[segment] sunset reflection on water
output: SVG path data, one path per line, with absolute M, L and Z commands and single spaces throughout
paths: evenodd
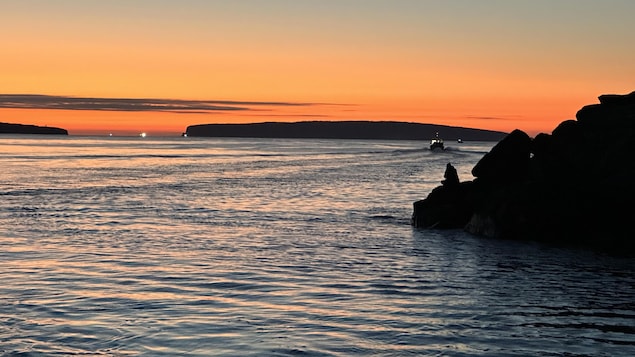
M 626 355 L 635 343 L 635 335 L 629 333 L 634 285 L 631 261 L 521 242 L 502 242 L 474 237 L 459 231 L 419 231 L 409 225 L 412 203 L 440 184 L 447 161 L 451 161 L 465 180 L 472 166 L 493 143 L 466 143 L 465 147 L 433 155 L 422 142 L 390 141 L 152 138 L 39 138 L 9 137 L 0 142 L 2 202 L 0 209 L 0 312 L 2 353 L 134 355 L 341 355 L 482 355 L 490 353 L 559 354 L 572 353 Z

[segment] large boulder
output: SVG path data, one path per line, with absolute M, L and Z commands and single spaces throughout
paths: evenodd
M 442 181 L 442 185 L 434 189 L 425 200 L 421 200 L 414 203 L 414 211 L 412 224 L 418 227 L 427 228 L 453 228 L 459 226 L 464 226 L 470 218 L 473 210 L 470 194 L 473 190 L 471 189 L 472 183 L 471 181 L 460 183 L 456 169 L 448 162 L 444 176 L 446 179 Z
M 502 184 L 515 182 L 525 180 L 529 167 L 531 139 L 526 133 L 520 130 L 515 130 L 507 136 L 492 148 L 475 166 L 472 170 L 472 175 L 478 179 L 491 184 Z
M 566 120 L 556 127 L 551 134 L 541 133 L 533 139 L 520 130 L 515 130 L 502 140 L 473 167 L 474 180 L 436 187 L 425 199 L 415 202 L 412 223 L 417 228 L 462 228 L 474 234 L 507 239 L 526 239 L 547 241 L 559 243 L 591 245 L 635 254 L 635 211 L 631 206 L 635 199 L 635 111 L 635 92 L 627 95 L 600 95 L 600 103 L 583 107 L 576 115 L 577 120 Z

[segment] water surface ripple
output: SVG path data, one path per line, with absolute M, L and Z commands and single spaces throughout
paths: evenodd
M 635 356 L 635 260 L 563 247 L 477 238 L 460 231 L 417 230 L 408 225 L 413 203 L 439 184 L 447 161 L 456 165 L 461 179 L 471 179 L 470 170 L 492 143 L 452 144 L 447 152 L 431 153 L 423 142 L 391 141 L 152 138 L 47 138 L 7 136 L 0 139 L 0 201 L 0 355 L 5 356 L 595 356 Z

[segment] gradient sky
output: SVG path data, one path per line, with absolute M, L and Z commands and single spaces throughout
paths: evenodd
M 152 135 L 178 135 L 190 124 L 314 120 L 391 120 L 430 123 L 509 131 L 518 128 L 533 134 L 552 131 L 559 122 L 572 118 L 583 105 L 597 103 L 597 96 L 607 93 L 625 94 L 635 90 L 635 1 L 629 0 L 336 0 L 229 0 L 223 1 L 201 0 L 97 0 L 57 1 L 0 0 L 0 121 L 64 127 L 72 134 L 132 134 L 144 131 Z

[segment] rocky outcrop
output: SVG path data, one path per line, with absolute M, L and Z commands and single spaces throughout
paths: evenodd
M 445 184 L 434 189 L 426 199 L 415 202 L 412 223 L 417 228 L 462 228 L 473 234 L 506 239 L 538 240 L 570 244 L 591 245 L 635 254 L 635 178 L 635 92 L 627 95 L 603 95 L 599 97 L 600 103 L 583 107 L 576 115 L 576 120 L 564 121 L 549 134 L 542 133 L 533 138 L 517 129 L 502 140 L 474 166 L 472 173 L 475 178 L 471 181 Z M 451 163 L 447 165 L 446 174 L 452 175 Z

